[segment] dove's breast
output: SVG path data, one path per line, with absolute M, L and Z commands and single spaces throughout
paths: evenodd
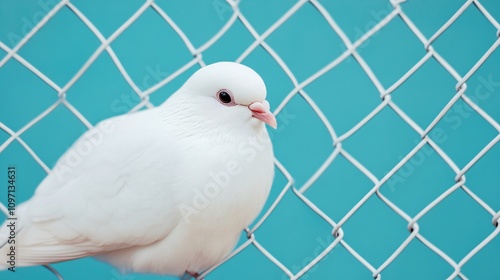
M 190 151 L 180 163 L 178 170 L 187 170 L 185 174 L 177 177 L 180 181 L 171 186 L 178 202 L 179 220 L 178 224 L 165 238 L 147 246 L 135 247 L 110 254 L 108 259 L 116 265 L 140 272 L 183 275 L 185 271 L 197 272 L 202 271 L 217 263 L 230 253 L 241 235 L 243 229 L 249 225 L 260 212 L 268 196 L 274 175 L 273 155 L 272 146 L 265 128 L 257 134 L 245 135 L 233 139 L 222 136 L 200 138 L 184 148 Z

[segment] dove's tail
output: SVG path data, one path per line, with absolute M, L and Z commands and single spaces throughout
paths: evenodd
M 23 203 L 16 208 L 15 217 L 8 216 L 7 218 L 0 227 L 0 271 L 9 269 L 10 270 L 16 270 L 18 267 L 45 264 L 46 261 L 43 262 L 30 260 L 29 256 L 33 254 L 31 251 L 30 246 L 26 246 L 26 236 L 33 236 L 32 234 L 37 232 L 30 225 L 29 221 L 24 220 L 23 217 L 27 207 L 27 203 Z M 36 248 L 39 255 L 44 248 L 37 248 Z
M 62 243 L 58 240 L 50 233 L 39 228 L 28 219 L 26 214 L 29 201 L 17 206 L 16 213 L 16 218 L 7 219 L 0 227 L 0 271 L 9 269 L 27 266 L 44 265 L 87 256 L 90 255 L 77 246 Z

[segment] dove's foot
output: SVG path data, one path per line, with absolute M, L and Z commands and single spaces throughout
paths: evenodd
M 194 278 L 195 279 L 200 276 L 200 274 L 196 272 L 192 272 L 186 271 L 186 272 L 182 278 L 180 279 L 183 280 L 189 280 Z

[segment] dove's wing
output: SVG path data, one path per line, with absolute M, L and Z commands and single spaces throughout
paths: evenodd
M 178 143 L 170 136 L 168 124 L 162 121 L 157 110 L 152 109 L 131 115 L 112 118 L 99 124 L 81 137 L 60 159 L 53 170 L 39 186 L 34 196 L 27 202 L 19 207 L 19 213 L 22 229 L 18 236 L 18 248 L 21 264 L 34 264 L 54 262 L 101 253 L 112 250 L 151 243 L 165 237 L 176 225 L 180 217 L 177 208 L 176 194 L 183 176 L 183 159 L 179 154 Z

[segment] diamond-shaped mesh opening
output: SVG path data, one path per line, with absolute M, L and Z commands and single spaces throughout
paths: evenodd
M 105 1 L 97 5 L 78 0 L 66 2 L 48 0 L 35 3 L 5 1 L 0 4 L 0 166 L 5 171 L 7 164 L 17 164 L 19 177 L 18 202 L 26 200 L 61 155 L 81 133 L 106 117 L 158 106 L 196 70 L 209 63 L 222 60 L 241 61 L 260 72 L 268 87 L 268 98 L 277 116 L 279 129 L 270 131 L 276 157 L 276 175 L 271 194 L 261 214 L 249 227 L 253 235 L 243 231 L 237 249 L 240 253 L 204 272 L 198 279 L 370 279 L 380 277 L 384 279 L 489 279 L 500 251 L 499 230 L 492 225 L 492 217 L 498 218 L 498 180 L 500 125 L 498 64 L 499 2 L 490 0 L 449 2 L 445 1 L 285 1 L 270 4 L 262 1 L 188 1 L 181 3 L 158 1 L 129 2 Z M 66 279 L 155 279 L 159 276 L 136 273 L 124 275 L 114 268 L 91 257 L 53 265 Z M 49 278 L 53 273 L 41 267 L 18 268 L 16 278 Z M 9 271 L 0 273 L 1 279 L 12 276 Z M 5 196 L 0 196 L 0 203 L 5 204 Z
M 431 58 L 425 62 L 422 66 L 399 87 L 392 93 L 393 101 L 419 125 L 424 128 L 428 126 L 433 121 L 435 117 L 456 93 L 454 89 L 456 82 L 450 74 L 435 60 Z
M 204 52 L 204 61 L 207 63 L 212 63 L 217 62 L 223 60 L 236 60 L 241 54 L 254 40 L 250 33 L 240 21 L 235 21 L 227 31 Z
M 435 135 L 435 140 L 440 146 L 460 167 L 464 166 L 492 140 L 499 133 L 483 118 L 467 104 L 459 99 L 457 102 L 436 126 L 435 129 L 443 132 Z M 429 136 L 434 137 L 431 133 Z
M 11 94 L 1 94 L 0 114 L 1 122 L 8 126 L 14 130 L 18 130 L 29 123 L 33 119 L 57 101 L 57 92 L 47 85 L 35 75 L 17 61 L 11 60 L 0 68 L 0 92 L 8 92 Z M 27 110 L 22 114 L 17 114 L 22 110 Z M 20 79 L 24 83 L 18 83 Z M 14 118 L 9 116 L 17 116 Z
M 318 216 L 290 190 L 285 195 L 278 206 L 262 225 L 255 233 L 259 238 L 259 242 L 275 257 L 294 273 L 299 272 L 302 268 L 303 258 L 317 247 L 317 238 L 327 235 L 331 233 L 331 226 Z M 285 231 L 289 233 L 285 236 L 279 236 L 271 234 L 278 231 Z M 291 213 L 293 213 L 293 219 L 288 218 Z M 333 239 L 326 241 L 329 243 L 333 242 Z M 297 228 L 301 228 L 301 230 L 293 230 Z
M 415 215 L 419 212 L 426 206 L 448 189 L 450 184 L 454 181 L 455 174 L 430 145 L 426 144 L 399 169 L 380 189 L 384 195 L 409 215 Z
M 273 132 L 273 140 L 275 144 L 274 153 L 282 162 L 295 179 L 298 186 L 302 185 L 309 178 L 326 159 L 329 152 L 333 151 L 332 142 L 324 125 L 305 101 L 299 96 L 295 96 L 288 104 L 285 108 L 288 115 L 290 115 L 288 125 L 283 124 L 279 131 Z M 316 137 L 308 141 L 304 141 L 304 135 L 317 135 L 322 137 Z M 289 149 L 293 149 L 299 152 L 293 155 L 289 153 Z M 313 156 L 318 153 L 324 154 L 320 157 Z
M 336 132 L 340 135 L 348 131 L 353 127 L 380 104 L 380 99 L 379 94 L 371 81 L 357 62 L 351 60 L 347 60 L 326 73 L 305 88 L 305 89 L 311 96 L 322 110 L 334 127 Z M 349 77 L 357 77 L 356 82 L 351 81 Z
M 366 61 L 382 84 L 387 88 L 394 83 L 425 55 L 425 51 L 421 44 L 408 27 L 400 18 L 394 18 L 382 29 L 363 43 L 357 50 Z M 398 39 L 388 46 L 386 42 L 392 38 L 393 34 L 398 34 Z
M 319 179 L 315 183 L 311 188 L 307 190 L 307 197 L 316 205 L 330 217 L 337 221 L 341 219 L 357 202 L 361 200 L 366 193 L 373 187 L 373 183 L 360 171 L 343 156 L 339 154 Z M 342 199 L 332 203 L 332 199 L 342 196 Z M 325 195 L 326 192 L 330 195 Z
M 458 262 L 485 238 L 491 233 L 494 228 L 491 223 L 491 216 L 462 190 L 457 189 L 432 209 L 418 221 L 420 228 L 420 233 L 454 260 Z M 467 224 L 459 223 L 452 218 L 456 216 L 460 217 L 460 221 L 467 221 Z
M 168 73 L 172 73 L 188 62 L 192 57 L 180 37 L 161 16 L 156 13 L 152 8 L 148 8 L 139 18 L 114 41 L 111 45 L 120 59 L 123 65 L 135 83 L 139 85 L 146 83 L 150 86 L 154 85 L 161 81 Z M 152 69 L 161 69 L 156 78 L 151 76 Z M 165 49 L 176 53 L 176 56 L 165 56 Z
M 77 82 L 68 90 L 67 98 L 80 112 L 86 116 L 92 116 L 87 119 L 94 125 L 101 120 L 120 114 L 127 113 L 138 104 L 141 100 L 138 96 L 123 78 L 119 79 L 115 78 L 121 75 L 107 53 L 102 53 L 99 57 Z M 89 99 L 102 99 L 98 104 L 91 104 L 85 101 Z M 152 79 L 150 74 L 147 79 L 143 80 L 145 86 Z M 104 97 L 101 91 L 108 92 Z M 150 68 L 152 73 L 154 73 L 153 68 Z
M 20 49 L 19 54 L 55 82 L 62 86 L 72 78 L 84 64 L 88 58 L 99 46 L 99 41 L 78 17 L 67 7 L 63 7 Z M 61 67 L 64 67 L 64 71 L 61 71 Z
M 400 245 L 405 240 L 409 234 L 408 230 L 405 228 L 406 224 L 404 220 L 396 214 L 378 198 L 373 196 L 365 202 L 361 208 L 349 219 L 343 227 L 346 237 L 346 242 L 362 256 L 371 263 L 378 266 L 382 264 Z
M 474 5 L 470 5 L 463 13 L 445 32 L 440 35 L 433 45 L 440 53 L 461 75 L 465 75 L 469 70 L 493 43 L 497 38 L 496 34 L 497 30 L 495 28 Z M 466 43 L 463 42 L 466 37 Z
M 340 47 L 342 42 L 325 20 L 312 5 L 307 4 L 303 6 L 282 25 L 266 40 L 275 50 L 286 63 L 296 76 L 299 81 L 303 80 L 317 71 L 339 55 L 343 51 Z M 315 28 L 305 28 L 303 23 L 306 17 L 309 23 Z
M 385 107 L 365 125 L 345 141 L 345 149 L 353 155 L 357 160 L 363 164 L 375 175 L 379 177 L 383 176 L 396 164 L 400 161 L 401 157 L 407 154 L 414 146 L 414 142 L 419 136 L 397 115 L 389 108 Z M 384 162 L 379 161 L 380 158 L 385 158 Z

